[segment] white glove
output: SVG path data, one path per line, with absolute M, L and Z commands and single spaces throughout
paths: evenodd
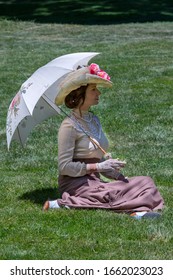
M 96 164 L 97 171 L 100 172 L 112 171 L 113 170 L 118 169 L 118 170 L 125 166 L 126 162 L 124 161 L 120 161 L 116 159 L 109 159 L 107 160 L 106 160 L 102 162 Z

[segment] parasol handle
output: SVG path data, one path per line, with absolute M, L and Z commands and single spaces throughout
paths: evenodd
M 112 154 L 107 153 L 100 145 L 99 143 L 95 141 L 92 137 L 88 135 L 89 138 L 91 142 L 97 146 L 103 153 L 104 154 L 106 159 L 108 159 L 112 158 L 111 155 Z

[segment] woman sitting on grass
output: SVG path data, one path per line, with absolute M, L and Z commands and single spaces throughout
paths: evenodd
M 60 208 L 64 206 L 68 208 L 92 208 L 109 209 L 119 213 L 126 213 L 136 218 L 147 217 L 158 217 L 161 215 L 156 211 L 162 209 L 164 202 L 152 179 L 147 176 L 137 176 L 126 179 L 119 171 L 127 164 L 123 161 L 110 158 L 107 159 L 103 158 L 104 150 L 108 150 L 108 140 L 103 132 L 98 117 L 89 111 L 90 107 L 99 104 L 100 92 L 97 88 L 97 85 L 108 87 L 112 85 L 110 77 L 95 64 L 74 71 L 65 78 L 60 86 L 60 91 L 55 101 L 57 105 L 61 105 L 64 101 L 67 107 L 71 109 L 71 115 L 65 118 L 60 127 L 58 139 L 59 187 L 61 198 L 51 201 L 46 201 L 43 207 L 44 211 L 50 208 Z M 104 182 L 100 177 L 100 173 L 113 181 L 108 182 Z

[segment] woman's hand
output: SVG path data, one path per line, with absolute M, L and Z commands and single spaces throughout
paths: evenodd
M 117 159 L 109 159 L 102 162 L 98 163 L 96 163 L 96 168 L 98 172 L 101 172 L 112 171 L 116 169 L 119 170 L 125 166 L 126 164 L 126 162 L 125 161 L 121 161 Z

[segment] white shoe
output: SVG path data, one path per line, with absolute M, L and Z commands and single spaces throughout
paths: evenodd
M 43 211 L 46 211 L 50 208 L 56 208 L 56 209 L 61 207 L 59 205 L 57 201 L 58 200 L 48 201 L 48 200 L 44 203 L 43 207 Z

